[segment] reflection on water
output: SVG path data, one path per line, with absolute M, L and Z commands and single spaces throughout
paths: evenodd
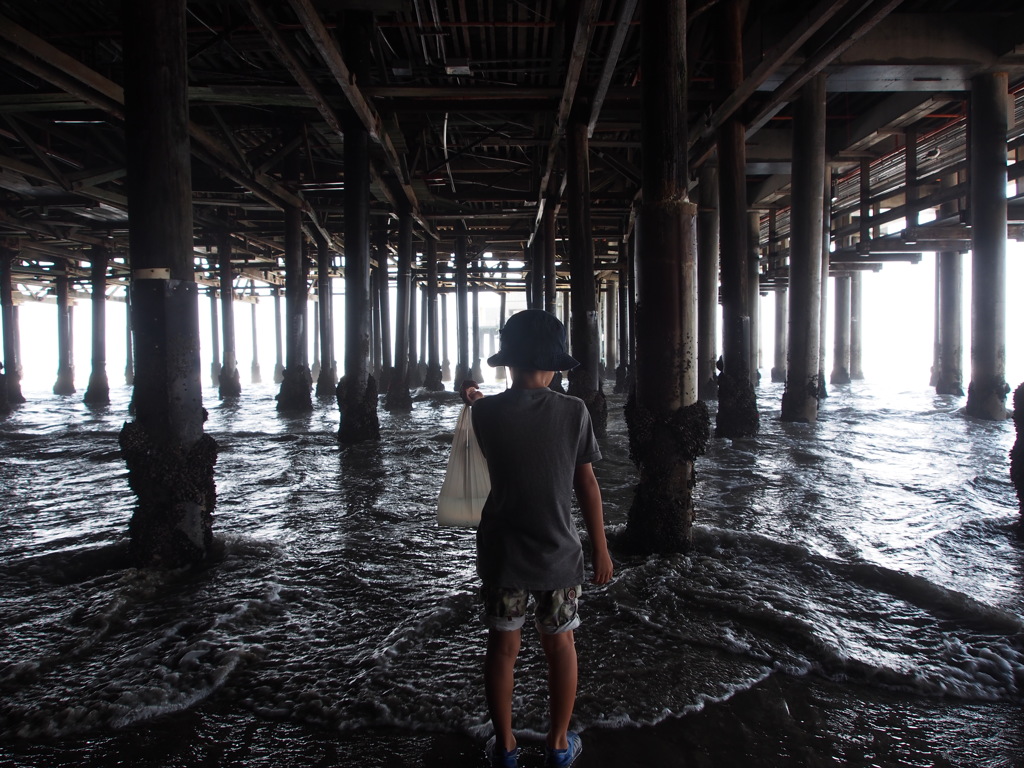
M 110 408 L 90 409 L 74 399 L 38 394 L 0 424 L 0 581 L 4 621 L 0 642 L 0 733 L 21 755 L 0 765 L 69 765 L 175 741 L 168 723 L 185 723 L 208 764 L 283 765 L 283 755 L 333 749 L 332 734 L 356 738 L 369 727 L 484 736 L 487 730 L 479 671 L 484 633 L 476 615 L 473 533 L 436 527 L 433 509 L 460 403 L 451 393 L 421 397 L 410 415 L 381 413 L 381 442 L 339 447 L 336 408 L 325 404 L 303 418 L 277 415 L 271 386 L 253 386 L 234 404 L 208 399 L 208 431 L 218 440 L 216 534 L 224 550 L 218 561 L 197 572 L 155 573 L 126 567 L 125 536 L 133 502 L 116 444 L 129 392 L 114 392 Z M 761 387 L 762 433 L 752 440 L 715 440 L 698 467 L 695 551 L 672 557 L 622 557 L 613 584 L 585 590 L 584 625 L 577 635 L 582 672 L 577 717 L 580 728 L 703 722 L 715 701 L 731 701 L 731 717 L 742 718 L 746 707 L 829 713 L 808 748 L 822 765 L 1011 765 L 1023 741 L 1017 722 L 1024 679 L 1022 553 L 1007 455 L 1013 440 L 1012 423 L 973 422 L 961 413 L 962 400 L 921 392 L 883 392 L 864 385 L 833 389 L 816 426 L 782 424 L 778 419 L 779 387 Z M 634 482 L 619 399 L 612 397 L 604 460 L 597 465 L 612 536 L 624 528 Z M 544 665 L 534 637 L 526 632 L 517 690 L 517 726 L 530 733 L 545 729 Z M 751 731 L 719 722 L 721 749 L 742 752 L 765 738 L 768 719 Z

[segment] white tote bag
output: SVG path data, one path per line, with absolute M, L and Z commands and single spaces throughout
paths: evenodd
M 440 525 L 474 527 L 479 524 L 482 508 L 490 490 L 490 481 L 486 462 L 473 431 L 470 407 L 465 405 L 458 418 L 444 481 L 439 494 L 437 520 Z

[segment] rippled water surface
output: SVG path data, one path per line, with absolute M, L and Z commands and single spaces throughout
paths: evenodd
M 90 765 L 160 735 L 164 749 L 183 731 L 195 742 L 153 765 L 186 765 L 201 751 L 207 763 L 247 766 L 311 764 L 309 743 L 324 744 L 378 727 L 405 732 L 487 736 L 479 670 L 484 632 L 476 616 L 473 534 L 435 526 L 434 508 L 460 403 L 450 393 L 418 398 L 411 415 L 381 414 L 381 442 L 340 448 L 333 403 L 299 419 L 276 415 L 271 385 L 250 386 L 237 404 L 208 399 L 207 431 L 218 440 L 216 534 L 224 556 L 202 571 L 170 574 L 135 570 L 124 562 L 124 542 L 134 501 L 116 443 L 130 392 L 116 391 L 109 409 L 89 409 L 79 399 L 27 392 L 30 402 L 0 421 L 0 607 L 0 765 Z M 788 716 L 809 732 L 816 765 L 1001 766 L 1021 764 L 1024 669 L 1024 555 L 1007 455 L 1014 438 L 1012 423 L 979 423 L 962 415 L 963 400 L 920 391 L 883 391 L 864 384 L 832 391 L 815 426 L 781 424 L 777 384 L 761 388 L 762 434 L 752 440 L 716 440 L 698 466 L 698 526 L 690 555 L 643 558 L 617 553 L 617 578 L 607 587 L 585 589 L 584 626 L 576 633 L 582 670 L 576 721 L 583 730 L 677 722 L 684 728 L 710 706 L 775 684 L 812 686 L 789 704 Z M 625 525 L 634 481 L 618 397 L 612 397 L 604 461 L 597 465 L 612 538 Z M 534 635 L 526 632 L 517 689 L 517 727 L 528 733 L 545 729 L 544 667 Z M 759 737 L 719 721 L 723 739 L 754 744 Z M 391 765 L 384 758 L 363 755 L 359 765 Z

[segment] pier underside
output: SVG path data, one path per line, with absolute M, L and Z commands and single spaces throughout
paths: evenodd
M 1017 194 L 1024 129 L 1024 14 L 1019 3 L 915 0 L 829 1 L 546 0 L 540 3 L 323 0 L 173 0 L 152 13 L 122 14 L 122 2 L 0 2 L 0 303 L 3 307 L 4 409 L 20 403 L 17 305 L 52 300 L 60 313 L 55 394 L 75 393 L 68 309 L 80 298 L 131 301 L 135 360 L 147 381 L 135 387 L 139 426 L 188 456 L 202 435 L 196 306 L 203 293 L 211 299 L 216 384 L 223 399 L 243 390 L 236 353 L 236 302 L 274 301 L 278 319 L 278 411 L 310 411 L 315 397 L 339 403 L 342 441 L 376 439 L 378 393 L 391 411 L 411 409 L 410 389 L 450 381 L 438 351 L 446 300 L 457 309 L 455 383 L 480 374 L 479 294 L 525 293 L 527 305 L 559 313 L 566 321 L 579 367 L 567 380 L 603 431 L 605 380 L 635 394 L 637 411 L 668 424 L 700 399 L 718 398 L 716 437 L 757 434 L 759 296 L 776 291 L 774 380 L 786 382 L 782 419 L 813 423 L 826 388 L 824 325 L 836 323 L 832 384 L 860 378 L 861 274 L 939 252 L 934 384 L 940 392 L 968 393 L 967 413 L 986 420 L 1006 417 L 1006 241 L 1024 238 L 1024 195 Z M 93 357 L 87 401 L 108 398 L 102 302 L 93 302 Z M 970 376 L 960 371 L 962 301 L 971 301 Z M 345 336 L 334 339 L 334 295 L 343 294 Z M 829 277 L 835 277 L 835 318 L 827 315 Z M 722 303 L 722 350 L 715 348 L 717 304 Z M 962 297 L 958 281 L 971 269 L 972 295 Z M 210 514 L 212 491 L 195 507 Z

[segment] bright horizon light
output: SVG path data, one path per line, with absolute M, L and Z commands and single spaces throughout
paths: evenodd
M 863 272 L 863 369 L 868 382 L 907 389 L 928 388 L 933 357 L 934 331 L 935 253 L 925 253 L 919 263 L 888 262 L 879 272 Z M 57 370 L 56 306 L 51 298 L 45 302 L 27 300 L 19 305 L 20 348 L 23 368 L 22 388 L 24 393 L 51 393 Z M 111 388 L 124 385 L 126 322 L 124 301 L 107 300 L 106 370 Z M 77 396 L 84 395 L 91 369 L 91 301 L 77 300 L 73 312 L 73 353 Z M 1012 390 L 1024 380 L 1024 350 L 1019 332 L 1024 326 L 1024 304 L 1006 300 L 1006 380 Z M 274 299 L 262 296 L 256 306 L 257 350 L 264 386 L 272 380 L 276 357 Z M 243 392 L 249 385 L 252 359 L 251 303 L 234 302 L 237 354 Z M 760 298 L 761 382 L 769 382 L 774 352 L 774 292 Z M 971 306 L 971 262 L 969 252 L 963 260 L 963 371 L 965 392 L 970 380 Z M 210 300 L 205 294 L 200 296 L 199 309 L 202 383 L 204 391 L 212 387 L 211 368 Z M 1024 243 L 1007 242 L 1006 286 L 1024 283 Z M 334 281 L 335 301 L 335 358 L 343 361 L 344 325 L 343 281 Z M 480 292 L 480 328 L 493 329 L 498 326 L 499 298 L 495 292 Z M 832 370 L 834 280 L 830 278 L 826 330 L 826 380 Z M 448 355 L 453 370 L 457 351 L 454 295 L 448 295 Z M 497 339 L 488 329 L 481 341 L 481 366 L 486 381 L 495 382 L 494 373 L 484 362 L 496 349 Z M 506 315 L 525 308 L 525 296 L 521 292 L 507 294 Z M 313 301 L 308 312 L 311 366 L 314 360 Z M 397 302 L 393 286 L 390 308 L 393 315 Z

